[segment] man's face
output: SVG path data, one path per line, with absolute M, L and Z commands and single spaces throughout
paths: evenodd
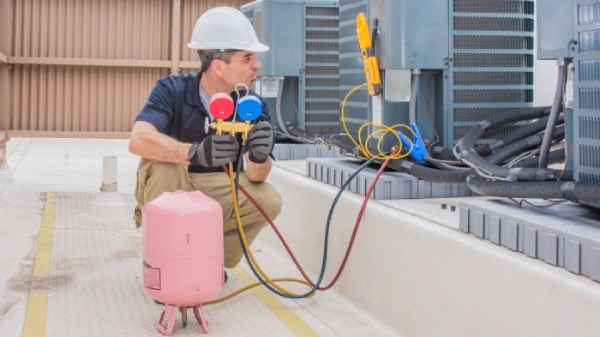
M 238 51 L 233 54 L 229 63 L 222 62 L 222 78 L 226 85 L 234 89 L 237 84 L 242 83 L 250 87 L 256 79 L 256 73 L 261 65 L 255 52 L 247 51 Z

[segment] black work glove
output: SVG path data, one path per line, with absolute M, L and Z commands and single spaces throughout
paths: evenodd
M 268 157 L 272 150 L 274 145 L 274 133 L 271 124 L 267 121 L 262 121 L 255 124 L 252 128 L 248 136 L 247 142 L 250 149 L 249 160 L 255 163 L 263 163 L 267 161 Z
M 194 165 L 201 165 L 205 167 L 216 167 L 224 165 L 236 160 L 239 149 L 239 144 L 235 138 L 228 134 L 223 134 L 221 135 L 211 135 L 207 137 L 200 143 L 193 143 L 188 154 L 188 161 Z

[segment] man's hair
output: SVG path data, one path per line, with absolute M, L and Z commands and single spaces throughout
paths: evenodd
M 201 64 L 200 68 L 200 72 L 203 73 L 207 71 L 212 63 L 213 60 L 218 59 L 223 61 L 228 64 L 230 63 L 233 54 L 239 50 L 220 50 L 216 49 L 214 50 L 198 50 L 198 54 Z

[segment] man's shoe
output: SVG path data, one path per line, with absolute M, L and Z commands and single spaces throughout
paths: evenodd
M 137 229 L 138 228 L 141 226 L 142 218 L 142 213 L 140 209 L 136 206 L 134 211 L 133 220 L 135 221 L 135 225 Z

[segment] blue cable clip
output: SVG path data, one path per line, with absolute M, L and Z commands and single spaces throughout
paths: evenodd
M 413 149 L 411 151 L 408 156 L 420 164 L 426 164 L 427 150 L 424 143 L 422 139 L 418 128 L 415 123 L 411 123 L 410 126 L 414 133 L 414 137 L 412 142 L 400 131 L 398 131 L 398 134 L 405 150 Z

